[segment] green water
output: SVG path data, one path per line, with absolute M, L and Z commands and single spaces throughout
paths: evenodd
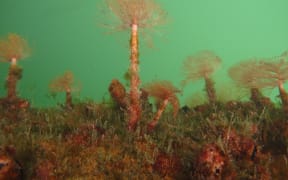
M 52 79 L 62 74 L 67 70 L 71 70 L 75 74 L 75 79 L 81 82 L 81 91 L 75 94 L 78 98 L 89 98 L 100 102 L 103 98 L 108 99 L 109 95 L 107 89 L 112 78 L 119 78 L 124 83 L 123 75 L 127 69 L 129 64 L 128 33 L 117 32 L 107 33 L 111 31 L 101 25 L 109 22 L 109 13 L 98 0 L 51 0 L 47 1 L 31 0 L 0 0 L 0 36 L 4 37 L 10 32 L 19 34 L 28 41 L 32 51 L 32 55 L 19 63 L 24 69 L 23 77 L 18 86 L 19 95 L 30 100 L 33 106 L 50 106 L 62 101 L 61 96 L 56 99 L 50 98 L 48 86 Z M 213 51 L 222 58 L 222 65 L 215 75 L 216 86 L 222 86 L 222 84 L 231 84 L 227 76 L 227 69 L 236 62 L 253 57 L 270 57 L 278 55 L 288 48 L 288 21 L 287 0 L 243 0 L 239 1 L 233 0 L 187 0 L 175 1 L 159 0 L 160 5 L 168 12 L 168 23 L 164 26 L 149 30 L 144 37 L 145 42 L 141 43 L 140 54 L 140 73 L 142 84 L 156 79 L 170 80 L 178 87 L 184 77 L 181 72 L 182 62 L 188 55 L 193 54 L 200 50 L 207 49 Z M 184 89 L 181 99 L 182 104 L 195 92 L 203 93 L 203 82 L 199 81 L 191 84 Z M 3 85 L 0 89 L 0 95 L 5 96 L 4 82 L 7 75 L 8 63 L 0 63 L 0 81 Z M 147 47 L 150 43 L 149 34 L 153 41 L 154 48 Z M 275 99 L 273 92 L 268 91 L 269 95 Z

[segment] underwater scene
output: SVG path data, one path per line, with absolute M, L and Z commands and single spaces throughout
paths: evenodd
M 29 0 L 0 0 L 0 88 L 0 180 L 15 180 L 110 179 L 221 180 L 245 179 L 250 180 L 282 180 L 288 177 L 288 12 L 288 0 L 244 0 L 240 1 L 222 0 L 183 0 L 179 1 L 157 0 L 53 0 L 46 1 Z

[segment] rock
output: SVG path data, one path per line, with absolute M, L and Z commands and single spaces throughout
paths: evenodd
M 0 154 L 0 180 L 20 180 L 22 176 L 22 169 L 20 165 L 14 160 L 10 157 L 8 155 Z

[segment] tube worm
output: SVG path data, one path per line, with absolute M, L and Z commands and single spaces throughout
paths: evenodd
M 153 0 L 106 0 L 107 4 L 109 8 L 120 22 L 119 29 L 128 30 L 130 31 L 130 65 L 129 69 L 130 79 L 130 86 L 129 99 L 130 103 L 128 109 L 129 116 L 128 129 L 132 131 L 136 128 L 137 124 L 141 117 L 141 113 L 140 92 L 139 88 L 140 84 L 139 69 L 139 29 L 151 28 L 162 23 L 164 18 L 165 13 L 161 9 Z
M 73 87 L 74 80 L 73 73 L 69 71 L 68 71 L 63 74 L 63 75 L 58 77 L 51 82 L 49 86 L 51 91 L 54 92 L 65 92 L 66 96 L 65 97 L 65 107 L 68 108 L 72 108 L 73 106 L 72 100 L 72 96 L 71 92 L 76 89 L 74 88 Z
M 210 104 L 214 104 L 216 101 L 216 93 L 213 80 L 212 80 L 211 76 L 214 71 L 218 68 L 221 62 L 221 59 L 211 51 L 205 50 L 206 51 L 201 51 L 197 53 L 194 55 L 190 56 L 184 61 L 183 66 L 184 73 L 186 77 L 185 78 L 182 82 L 184 87 L 186 85 L 188 81 L 193 81 L 201 79 L 204 79 L 205 83 L 205 90 Z
M 157 104 L 159 104 L 158 109 L 154 117 L 151 122 L 150 121 L 147 128 L 148 132 L 153 130 L 156 126 L 162 114 L 166 108 L 169 103 L 173 106 L 173 116 L 176 117 L 179 107 L 179 101 L 176 95 L 176 93 L 177 93 L 181 92 L 176 88 L 168 81 L 155 81 L 151 83 L 146 85 L 143 89 L 147 92 L 149 96 L 155 98 Z
M 16 34 L 8 34 L 7 38 L 1 39 L 0 40 L 0 59 L 5 62 L 10 62 L 10 65 L 8 75 L 6 82 L 7 94 L 7 98 L 8 100 L 17 99 L 17 94 L 16 89 L 18 80 L 20 80 L 22 76 L 22 68 L 19 67 L 17 63 L 19 60 L 23 59 L 29 55 L 30 53 L 30 49 L 25 39 Z

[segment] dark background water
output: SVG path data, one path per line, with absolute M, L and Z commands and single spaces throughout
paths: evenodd
M 0 0 L 0 36 L 4 37 L 9 33 L 17 33 L 27 40 L 32 50 L 31 56 L 18 63 L 24 68 L 23 79 L 19 82 L 18 90 L 20 95 L 31 100 L 33 106 L 50 106 L 62 101 L 62 95 L 55 99 L 49 96 L 48 84 L 51 80 L 69 70 L 73 71 L 76 81 L 81 81 L 81 90 L 75 94 L 78 98 L 89 98 L 100 102 L 103 98 L 108 99 L 109 95 L 107 89 L 112 78 L 119 78 L 124 83 L 123 75 L 127 69 L 129 64 L 128 32 L 112 31 L 102 25 L 107 23 L 112 28 L 118 25 L 108 17 L 112 14 L 105 8 L 104 3 L 99 0 Z M 157 79 L 171 80 L 178 87 L 184 77 L 181 71 L 183 61 L 188 55 L 193 54 L 200 50 L 207 49 L 213 51 L 222 58 L 222 65 L 215 75 L 215 79 L 218 90 L 225 92 L 231 85 L 226 73 L 228 68 L 233 64 L 239 61 L 254 57 L 269 57 L 278 55 L 288 48 L 288 0 L 282 0 L 182 0 L 176 1 L 158 0 L 162 7 L 167 11 L 168 21 L 166 25 L 155 29 L 147 29 L 141 36 L 140 61 L 140 73 L 142 84 Z M 199 97 L 203 96 L 203 82 L 199 81 L 187 86 L 180 97 L 182 104 L 186 103 L 194 92 Z M 0 66 L 0 91 L 1 96 L 5 96 L 4 84 L 9 64 L 2 62 Z M 266 92 L 275 100 L 276 90 Z M 195 98 L 194 103 L 202 98 Z M 153 47 L 151 48 L 151 39 L 153 39 Z

